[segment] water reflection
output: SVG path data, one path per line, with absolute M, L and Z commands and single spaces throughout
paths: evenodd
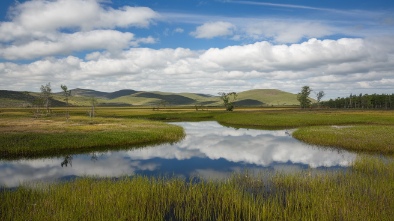
M 269 131 L 246 129 L 237 129 L 224 127 L 215 122 L 183 122 L 175 124 L 184 127 L 187 135 L 183 141 L 173 145 L 169 144 L 127 151 L 96 153 L 82 155 L 66 156 L 62 158 L 10 161 L 0 161 L 0 185 L 5 185 L 9 187 L 18 186 L 21 182 L 32 181 L 50 181 L 88 175 L 106 177 L 116 177 L 126 175 L 142 174 L 147 175 L 175 175 L 187 177 L 194 176 L 199 176 L 207 178 L 224 178 L 235 172 L 246 169 L 254 171 L 269 170 L 278 170 L 292 172 L 314 167 L 321 170 L 336 169 L 349 166 L 355 158 L 355 154 L 344 151 L 336 151 L 314 147 L 302 143 L 289 136 L 286 130 Z
M 66 156 L 65 157 L 61 164 L 61 167 L 65 166 L 67 167 L 69 163 L 71 167 L 72 165 L 72 161 L 73 157 L 72 155 L 68 155 Z

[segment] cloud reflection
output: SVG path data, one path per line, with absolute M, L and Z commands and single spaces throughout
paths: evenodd
M 103 177 L 116 177 L 124 175 L 145 174 L 157 175 L 162 174 L 172 174 L 186 176 L 217 177 L 228 177 L 230 173 L 245 169 L 266 169 L 295 170 L 304 168 L 333 167 L 346 167 L 352 163 L 357 155 L 344 151 L 334 151 L 304 144 L 287 135 L 285 130 L 268 131 L 264 130 L 238 129 L 224 127 L 215 122 L 183 122 L 175 124 L 184 127 L 187 135 L 181 142 L 172 145 L 168 144 L 127 151 L 96 153 L 88 155 L 75 155 L 72 159 L 72 166 L 61 166 L 64 158 L 10 161 L 0 161 L 0 184 L 10 187 L 17 186 L 22 182 L 41 181 L 51 181 L 69 177 L 89 175 Z

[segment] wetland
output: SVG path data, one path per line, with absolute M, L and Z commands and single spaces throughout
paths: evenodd
M 394 205 L 393 114 L 389 111 L 337 111 L 257 110 L 242 110 L 231 113 L 214 110 L 206 111 L 174 110 L 153 111 L 138 109 L 107 108 L 102 110 L 101 116 L 93 120 L 83 116 L 81 109 L 76 108 L 71 111 L 71 120 L 67 123 L 60 113 L 34 120 L 25 110 L 4 110 L 0 113 L 2 134 L 1 154 L 0 169 L 1 202 L 0 207 L 1 220 L 49 219 L 68 220 L 82 219 L 87 220 L 116 218 L 126 220 L 291 220 L 297 219 L 318 220 L 388 220 L 394 215 L 392 209 Z M 317 143 L 329 137 L 338 143 Z M 354 145 L 359 141 L 368 145 Z M 86 135 L 87 140 L 75 134 Z M 47 148 L 39 149 L 46 146 L 41 144 L 52 144 Z

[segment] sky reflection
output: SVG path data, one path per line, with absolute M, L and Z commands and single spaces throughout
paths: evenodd
M 111 177 L 128 176 L 138 174 L 158 176 L 163 175 L 175 175 L 184 177 L 197 176 L 204 178 L 224 178 L 234 173 L 245 169 L 255 171 L 267 170 L 293 172 L 309 168 L 316 168 L 321 170 L 336 169 L 349 166 L 357 155 L 346 151 L 337 151 L 307 145 L 296 140 L 287 134 L 285 130 L 270 131 L 247 129 L 237 129 L 224 127 L 215 122 L 183 122 L 174 124 L 184 127 L 187 135 L 181 142 L 172 145 L 168 144 L 149 147 L 127 151 L 108 152 L 69 156 L 67 166 L 64 163 L 65 158 L 59 158 L 12 161 L 0 161 L 0 184 L 9 187 L 18 186 L 22 182 L 41 181 L 45 182 L 68 179 L 85 175 L 103 177 Z

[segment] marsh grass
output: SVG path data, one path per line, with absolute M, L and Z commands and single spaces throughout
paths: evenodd
M 231 179 L 215 182 L 210 181 L 194 182 L 187 182 L 179 178 L 152 178 L 140 176 L 111 179 L 81 178 L 70 182 L 54 184 L 34 184 L 26 185 L 12 191 L 4 189 L 0 192 L 0 220 L 163 220 L 391 220 L 394 215 L 394 160 L 384 161 L 378 158 L 365 157 L 357 160 L 352 169 L 345 172 L 330 173 L 310 176 L 308 172 L 295 174 L 274 173 L 262 176 L 253 177 L 246 173 L 235 174 Z
M 374 152 L 383 154 L 394 155 L 394 125 L 355 125 L 353 126 L 340 127 L 334 126 L 326 126 L 304 127 L 297 130 L 292 134 L 295 138 L 308 143 L 323 146 L 337 147 L 350 150 L 357 151 Z
M 392 111 L 329 111 L 324 110 L 312 111 L 288 110 L 277 110 L 273 111 L 245 112 L 224 113 L 216 115 L 215 118 L 221 124 L 237 127 L 268 129 L 295 128 L 308 126 L 327 125 L 344 125 L 367 124 L 394 125 L 394 116 Z
M 176 142 L 184 137 L 184 132 L 182 128 L 177 126 L 155 121 L 136 119 L 96 118 L 92 119 L 84 116 L 74 116 L 67 122 L 61 117 L 51 117 L 35 119 L 20 117 L 15 118 L 11 117 L 1 119 L 0 128 L 0 158 L 5 159 L 30 158 L 48 156 L 56 156 L 66 154 L 84 153 L 97 150 L 122 149 L 136 147 L 143 145 L 167 142 Z

